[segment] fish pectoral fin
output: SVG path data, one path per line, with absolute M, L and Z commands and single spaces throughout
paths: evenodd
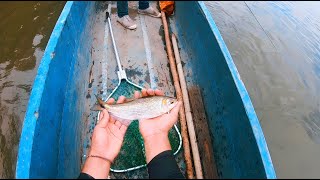
M 111 114 L 110 115 L 114 120 L 118 120 L 119 121 L 124 125 L 129 126 L 131 124 L 132 120 L 120 118 Z
M 92 111 L 101 111 L 105 108 L 101 107 L 101 105 L 99 104 L 95 104 L 94 106 L 89 109 Z

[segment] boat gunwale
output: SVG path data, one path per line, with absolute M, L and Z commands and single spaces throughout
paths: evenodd
M 51 62 L 54 57 L 54 53 L 63 30 L 71 9 L 73 5 L 73 1 L 67 1 L 59 17 L 51 34 L 46 47 L 35 77 L 34 84 L 33 84 L 24 119 L 19 143 L 15 174 L 16 178 L 30 178 L 31 155 L 36 125 L 39 114 L 38 114 L 41 103 L 43 92 L 44 92 L 45 84 L 50 67 Z
M 261 157 L 266 175 L 266 178 L 271 179 L 277 179 L 276 175 L 270 154 L 263 131 L 260 124 L 252 103 L 248 92 L 246 89 L 234 62 L 228 49 L 217 26 L 214 21 L 212 16 L 210 12 L 206 7 L 205 3 L 202 1 L 198 1 L 198 4 L 212 31 L 216 39 L 224 57 L 226 61 L 234 82 L 240 95 L 243 104 L 251 126 Z

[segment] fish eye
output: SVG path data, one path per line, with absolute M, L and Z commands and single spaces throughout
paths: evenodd
M 171 105 L 175 103 L 175 101 L 171 99 L 167 99 L 166 102 L 168 105 Z

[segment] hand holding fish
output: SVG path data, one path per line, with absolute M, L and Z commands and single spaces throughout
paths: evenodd
M 101 110 L 98 123 L 93 132 L 91 149 L 90 149 L 88 157 L 93 157 L 87 159 L 82 170 L 82 172 L 90 175 L 95 178 L 107 178 L 112 161 L 114 160 L 120 151 L 127 128 L 128 125 L 135 119 L 139 119 L 139 129 L 144 141 L 146 153 L 146 160 L 148 164 L 155 156 L 165 151 L 172 149 L 168 137 L 169 131 L 178 120 L 178 114 L 182 103 L 173 98 L 165 96 L 161 90 L 143 89 L 140 94 L 137 90 L 134 95 L 135 100 L 126 100 L 124 96 L 120 96 L 120 97 L 115 105 L 113 97 L 106 102 L 97 97 L 99 105 L 96 106 L 96 109 Z
M 150 136 L 152 136 L 158 134 L 163 134 L 168 135 L 169 130 L 170 130 L 177 121 L 178 119 L 178 114 L 181 103 L 179 101 L 172 109 L 171 111 L 160 116 L 154 118 L 144 119 L 140 120 L 139 124 L 140 132 L 142 136 L 144 139 Z M 155 96 L 153 95 L 159 96 L 163 96 L 164 94 L 162 91 L 149 89 L 148 90 L 144 89 L 142 91 L 142 97 L 151 96 Z M 135 98 L 139 98 L 137 93 L 135 93 Z
M 99 121 L 94 129 L 92 137 L 92 144 L 88 156 L 89 157 L 86 162 L 83 168 L 82 172 L 89 174 L 96 178 L 107 178 L 111 164 L 114 160 L 120 151 L 127 128 L 127 126 L 121 123 L 121 122 L 110 116 L 107 110 L 103 109 L 100 114 Z M 117 104 L 125 103 L 125 98 L 126 97 L 122 96 L 118 99 Z M 107 102 L 107 104 L 113 104 L 115 99 L 110 98 Z M 97 166 L 98 163 L 101 166 Z
M 178 116 L 179 110 L 182 104 L 181 102 L 177 102 L 173 108 L 167 113 L 157 117 L 148 119 L 143 119 L 139 121 L 139 129 L 144 141 L 146 152 L 146 158 L 148 164 L 154 157 L 162 152 L 167 150 L 171 150 L 171 147 L 168 136 L 169 131 L 178 120 Z M 152 96 L 156 95 L 157 96 L 163 96 L 164 94 L 161 90 L 143 89 L 141 93 L 142 97 Z M 134 94 L 135 98 L 139 98 L 140 94 L 137 92 Z

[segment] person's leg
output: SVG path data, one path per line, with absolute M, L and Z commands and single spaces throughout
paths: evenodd
M 149 6 L 149 1 L 139 1 L 139 9 L 144 10 L 148 8 Z
M 137 26 L 129 16 L 128 13 L 128 1 L 117 1 L 117 5 L 118 17 L 117 21 L 124 27 L 128 29 L 132 29 L 130 30 L 136 29 Z
M 120 18 L 126 15 L 128 15 L 128 1 L 117 1 L 117 9 L 118 17 Z
M 157 10 L 150 6 L 149 5 L 149 1 L 139 1 L 139 5 L 138 12 L 139 14 L 143 14 L 148 15 L 154 17 L 161 17 L 161 13 L 157 11 Z

